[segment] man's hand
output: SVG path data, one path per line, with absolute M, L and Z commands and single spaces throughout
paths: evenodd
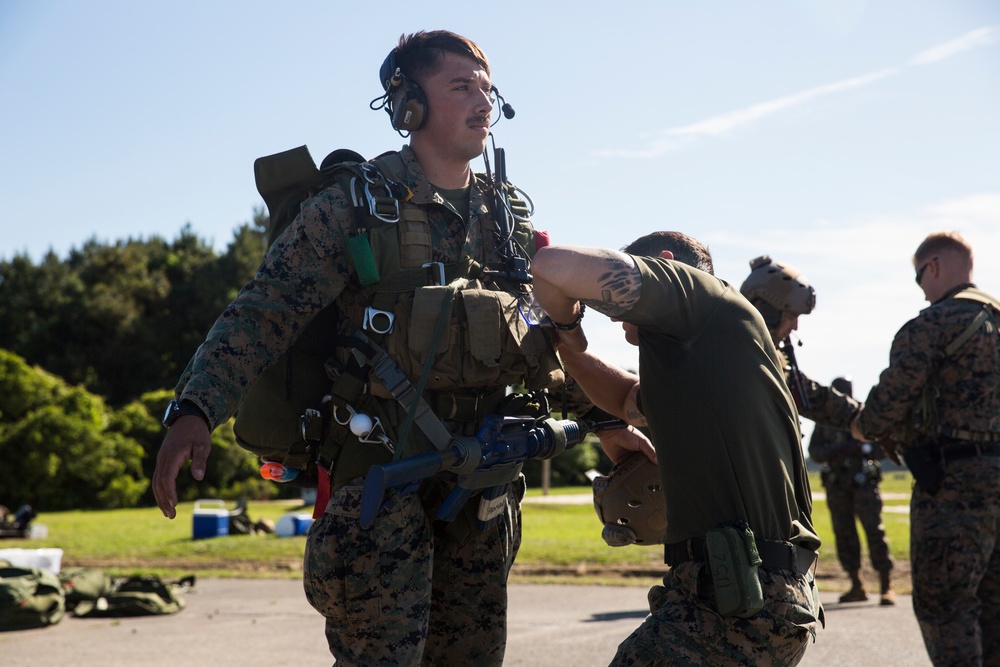
M 624 428 L 599 432 L 598 436 L 602 447 L 612 463 L 617 463 L 625 458 L 633 452 L 642 452 L 653 464 L 657 463 L 656 452 L 650 440 L 640 431 L 630 425 Z
M 167 432 L 158 454 L 152 482 L 154 495 L 158 506 L 165 517 L 172 519 L 176 516 L 177 495 L 176 490 L 176 479 L 185 463 L 190 460 L 192 477 L 200 482 L 204 477 L 211 446 L 211 435 L 205 420 L 197 416 L 186 415 L 178 418 Z

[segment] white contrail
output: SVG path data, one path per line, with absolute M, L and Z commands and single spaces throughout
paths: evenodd
M 637 149 L 600 149 L 594 152 L 597 157 L 634 158 L 649 158 L 656 157 L 698 139 L 720 136 L 784 110 L 804 104 L 815 99 L 867 86 L 896 74 L 904 67 L 922 65 L 937 62 L 970 50 L 992 44 L 998 40 L 997 30 L 991 25 L 970 32 L 954 40 L 940 44 L 917 54 L 902 67 L 889 67 L 867 74 L 820 86 L 772 100 L 755 104 L 735 111 L 714 116 L 686 125 L 646 134 L 647 146 Z
M 922 65 L 937 62 L 972 49 L 993 44 L 997 39 L 997 30 L 991 26 L 987 26 L 970 32 L 954 40 L 935 46 L 916 55 L 907 63 L 911 65 Z

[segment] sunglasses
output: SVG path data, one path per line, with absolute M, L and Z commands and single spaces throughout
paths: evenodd
M 933 257 L 923 264 L 917 271 L 915 277 L 916 284 L 920 287 L 921 283 L 922 277 L 926 269 L 932 261 L 936 261 L 937 257 Z

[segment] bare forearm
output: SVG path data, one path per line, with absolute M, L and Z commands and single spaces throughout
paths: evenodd
M 638 378 L 634 375 L 607 363 L 595 355 L 585 352 L 579 353 L 560 348 L 560 354 L 567 371 L 591 401 L 598 407 L 632 424 L 644 426 L 645 422 L 635 406 L 635 394 L 639 385 Z

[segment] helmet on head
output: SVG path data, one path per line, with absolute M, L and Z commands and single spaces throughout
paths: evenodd
M 853 387 L 851 377 L 836 377 L 831 384 L 832 388 L 847 396 L 853 396 Z
M 797 315 L 809 314 L 815 306 L 815 291 L 808 283 L 799 270 L 787 264 L 775 262 L 767 255 L 763 255 L 750 261 L 751 272 L 740 288 L 741 293 L 758 308 L 769 328 L 777 327 L 783 311 L 789 311 Z

